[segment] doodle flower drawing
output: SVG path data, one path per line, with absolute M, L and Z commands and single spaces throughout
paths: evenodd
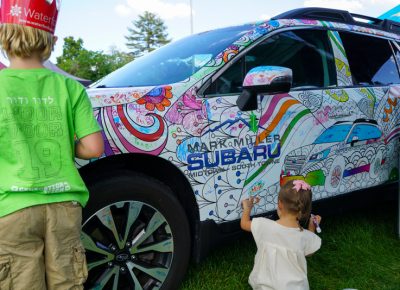
M 171 104 L 170 100 L 173 96 L 171 91 L 172 87 L 170 86 L 166 86 L 164 87 L 159 87 L 155 88 L 141 98 L 137 100 L 137 103 L 141 105 L 145 105 L 145 108 L 150 111 L 154 111 L 156 107 L 158 111 L 164 111 L 167 106 L 168 108 Z

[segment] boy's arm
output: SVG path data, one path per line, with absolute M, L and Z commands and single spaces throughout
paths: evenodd
M 104 150 L 104 144 L 101 132 L 97 132 L 88 135 L 78 140 L 75 145 L 75 156 L 81 159 L 85 159 L 98 158 L 103 154 Z
M 98 123 L 94 115 L 92 106 L 90 100 L 84 87 L 71 80 L 70 86 L 71 86 L 73 102 L 73 112 L 75 136 L 78 140 L 75 143 L 75 157 L 82 159 L 91 159 L 100 157 L 104 151 L 104 143 L 101 132 L 101 128 Z

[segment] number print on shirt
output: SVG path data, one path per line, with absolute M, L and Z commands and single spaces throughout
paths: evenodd
M 53 140 L 48 140 L 44 139 L 36 142 L 33 146 L 29 146 L 28 142 L 24 141 L 19 141 L 14 144 L 17 155 L 20 159 L 20 163 L 25 165 L 18 171 L 18 177 L 29 180 L 33 180 L 41 178 L 48 178 L 56 176 L 61 171 L 62 167 L 61 148 L 60 144 Z M 21 156 L 31 156 L 28 159 L 22 160 Z

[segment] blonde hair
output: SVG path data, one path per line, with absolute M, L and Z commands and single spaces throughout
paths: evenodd
M 290 213 L 296 215 L 298 221 L 304 221 L 308 219 L 311 213 L 312 195 L 311 190 L 300 189 L 297 191 L 294 187 L 293 180 L 290 180 L 282 186 L 278 196 L 278 198 L 282 203 L 285 209 Z M 301 225 L 299 229 L 302 229 Z
M 15 24 L 0 24 L 0 45 L 2 49 L 8 57 L 13 57 L 28 58 L 37 55 L 44 61 L 48 59 L 50 56 L 55 44 L 55 37 L 51 33 L 38 29 L 32 27 Z

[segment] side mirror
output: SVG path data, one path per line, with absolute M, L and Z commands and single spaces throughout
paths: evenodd
M 253 110 L 257 109 L 257 94 L 272 94 L 285 93 L 289 92 L 292 84 L 292 70 L 288 68 L 276 66 L 260 66 L 252 69 L 246 74 L 243 84 L 243 91 L 236 102 L 240 110 L 245 111 Z

